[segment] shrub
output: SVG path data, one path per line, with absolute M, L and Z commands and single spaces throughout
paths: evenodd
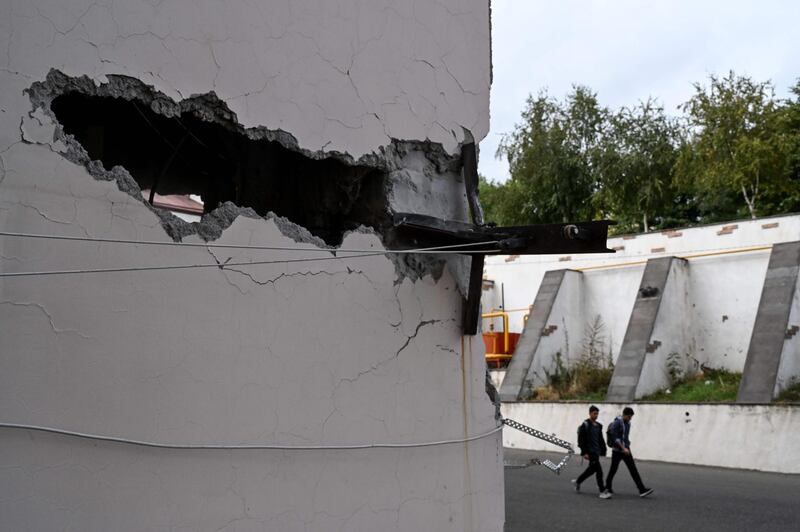
M 550 370 L 545 370 L 547 385 L 533 390 L 531 399 L 540 400 L 599 400 L 605 397 L 613 372 L 613 364 L 610 348 L 606 351 L 606 338 L 604 334 L 605 325 L 598 314 L 586 327 L 584 333 L 581 356 L 574 364 L 570 365 L 565 362 L 561 352 L 556 353 L 554 364 Z

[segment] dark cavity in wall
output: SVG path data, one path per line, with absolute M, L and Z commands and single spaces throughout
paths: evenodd
M 211 212 L 224 202 L 232 202 L 241 207 L 249 207 L 262 216 L 272 212 L 304 227 L 330 245 L 340 245 L 344 232 L 362 225 L 381 230 L 388 221 L 385 193 L 386 171 L 379 167 L 348 162 L 346 157 L 324 157 L 289 148 L 277 139 L 264 138 L 230 121 L 220 120 L 219 115 L 233 117 L 229 110 L 212 109 L 223 104 L 213 95 L 195 96 L 192 105 L 179 107 L 173 101 L 164 107 L 159 101 L 129 93 L 124 97 L 83 92 L 66 87 L 65 92 L 50 96 L 50 108 L 66 133 L 73 136 L 92 160 L 100 161 L 107 170 L 119 165 L 129 172 L 141 189 L 164 195 L 196 195 L 201 196 L 204 212 Z M 154 197 L 146 194 L 145 201 Z

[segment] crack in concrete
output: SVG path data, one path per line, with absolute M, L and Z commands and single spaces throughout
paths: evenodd
M 49 313 L 43 305 L 33 302 L 22 302 L 3 300 L 5 301 L 0 301 L 0 305 L 5 305 L 27 307 L 34 307 L 40 310 L 47 318 L 51 328 L 56 334 L 73 334 L 87 340 L 95 339 L 91 336 L 86 335 L 75 329 L 61 329 L 56 326 L 53 316 Z
M 402 346 L 390 357 L 371 365 L 368 369 L 359 371 L 354 377 L 347 377 L 340 379 L 335 387 L 332 395 L 336 394 L 340 386 L 345 382 L 352 384 L 365 375 L 373 372 L 383 366 L 397 359 L 404 350 L 408 347 L 412 340 L 416 338 L 421 328 L 425 326 L 442 322 L 443 320 L 432 319 L 432 320 L 419 321 L 413 334 L 406 337 L 406 339 Z

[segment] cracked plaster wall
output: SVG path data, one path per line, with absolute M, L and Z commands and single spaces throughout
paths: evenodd
M 391 259 L 381 257 L 255 266 L 0 279 L 0 420 L 170 443 L 303 444 L 407 443 L 465 437 L 494 428 L 494 410 L 484 390 L 483 342 L 460 334 L 461 302 L 457 279 L 446 268 L 441 276 L 401 277 Z M 432 140 L 454 155 L 466 135 L 481 140 L 488 128 L 489 52 L 488 7 L 483 1 L 364 2 L 1 1 L 0 14 L 0 227 L 6 231 L 142 240 L 170 240 L 159 217 L 114 181 L 100 181 L 63 156 L 66 149 L 48 115 L 33 108 L 24 91 L 54 68 L 72 76 L 87 75 L 100 85 L 110 73 L 133 76 L 176 100 L 214 90 L 244 125 L 289 131 L 303 150 L 336 150 L 358 159 L 388 145 L 391 139 Z M 469 443 L 437 447 L 356 451 L 195 451 L 157 450 L 0 428 L 0 530 L 502 530 L 503 513 L 502 451 L 499 434 Z M 275 258 L 274 252 L 139 246 L 0 238 L 0 271 L 14 271 L 250 261 Z M 393 208 L 464 218 L 463 185 L 454 177 L 430 175 L 422 153 L 412 153 L 394 175 Z M 297 247 L 279 258 L 316 258 L 318 241 L 283 219 L 238 216 L 216 242 Z M 347 234 L 342 247 L 383 249 L 379 237 L 365 230 Z

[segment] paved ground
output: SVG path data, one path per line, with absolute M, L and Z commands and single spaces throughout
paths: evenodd
M 574 493 L 570 479 L 578 476 L 585 466 L 578 457 L 572 459 L 559 476 L 541 466 L 518 469 L 505 467 L 506 532 L 527 532 L 532 530 L 596 532 L 605 531 L 739 531 L 800 531 L 800 476 L 653 462 L 636 461 L 646 486 L 656 490 L 649 498 L 641 499 L 623 463 L 614 480 L 614 499 L 600 500 L 593 477 L 585 482 L 580 493 Z M 506 449 L 506 460 L 521 463 L 532 457 L 548 457 L 557 462 L 561 455 Z M 604 474 L 609 470 L 610 458 L 603 460 Z

